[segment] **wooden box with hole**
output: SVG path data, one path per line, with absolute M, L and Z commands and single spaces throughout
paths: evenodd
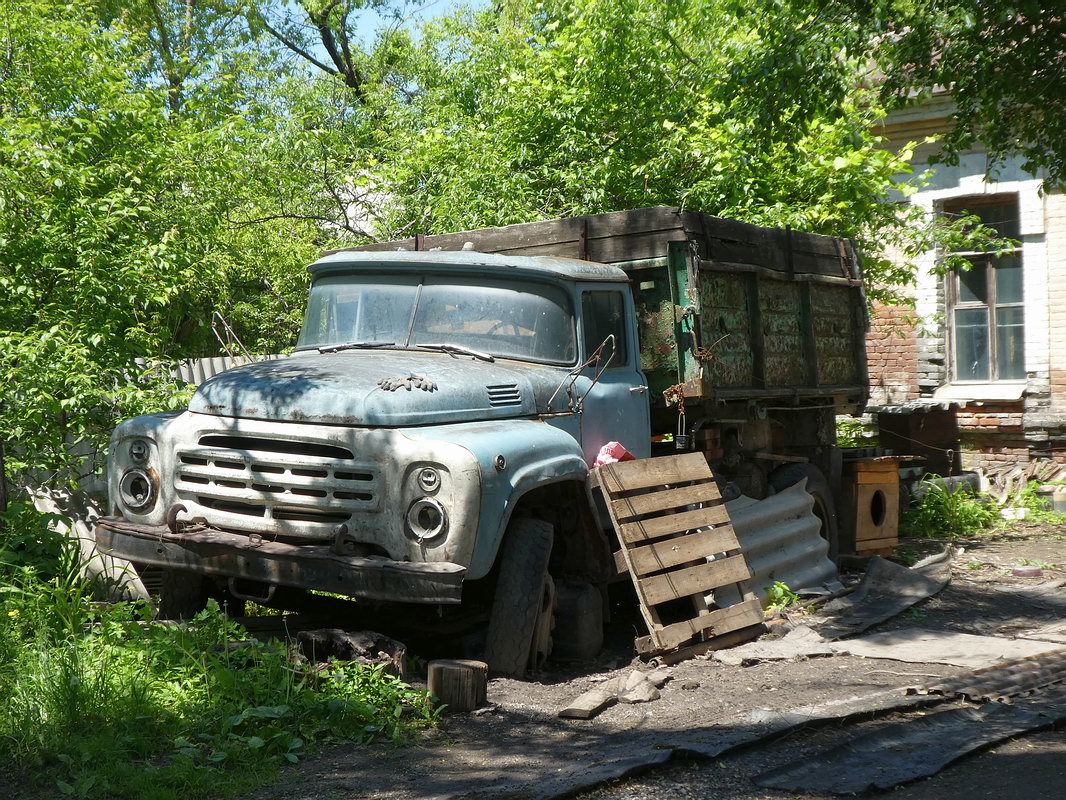
M 839 520 L 847 540 L 853 532 L 854 551 L 857 556 L 889 555 L 898 543 L 899 503 L 899 458 L 893 455 L 845 460 L 843 467 Z

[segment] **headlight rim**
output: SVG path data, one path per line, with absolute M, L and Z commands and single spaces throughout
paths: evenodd
M 139 467 L 134 467 L 124 471 L 118 482 L 118 487 L 119 500 L 126 509 L 134 513 L 143 513 L 154 506 L 159 496 L 157 483 L 148 471 Z M 143 480 L 147 489 L 142 500 L 137 500 L 130 483 L 135 480 Z
M 448 531 L 449 521 L 447 510 L 440 501 L 433 497 L 421 497 L 414 500 L 409 506 L 405 515 L 405 530 L 419 545 L 443 540 Z M 439 515 L 439 522 L 431 528 L 423 524 L 419 518 L 422 512 L 428 509 Z

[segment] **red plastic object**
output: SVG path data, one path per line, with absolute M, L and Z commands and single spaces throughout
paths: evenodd
M 607 464 L 625 461 L 635 460 L 635 456 L 631 453 L 621 444 L 615 441 L 611 441 L 601 448 L 593 464 L 593 468 Z

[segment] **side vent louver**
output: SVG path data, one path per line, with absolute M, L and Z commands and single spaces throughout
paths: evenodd
M 522 401 L 520 390 L 516 384 L 502 384 L 500 385 L 491 385 L 486 387 L 490 405 L 494 407 L 499 407 L 516 406 L 521 405 Z

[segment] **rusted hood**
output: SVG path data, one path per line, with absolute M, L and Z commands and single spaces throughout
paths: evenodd
M 191 411 L 219 416 L 362 426 L 410 426 L 535 415 L 535 396 L 551 392 L 559 382 L 560 369 L 498 361 L 492 363 L 439 353 L 358 350 L 335 353 L 301 353 L 287 359 L 255 363 L 229 370 L 201 384 L 190 404 Z

